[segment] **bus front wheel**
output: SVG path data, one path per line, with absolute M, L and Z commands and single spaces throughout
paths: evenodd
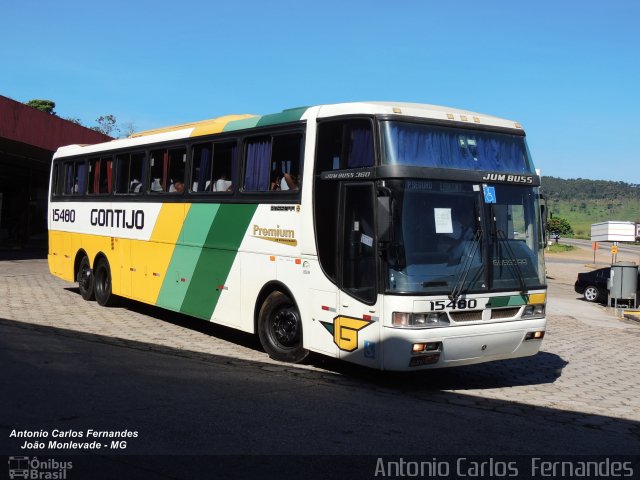
M 108 261 L 104 258 L 98 260 L 94 270 L 94 287 L 96 300 L 99 305 L 107 307 L 115 305 L 116 299 L 112 292 L 112 283 L 110 269 Z
M 268 355 L 275 360 L 286 362 L 297 363 L 305 359 L 309 352 L 303 348 L 302 335 L 302 324 L 299 311 L 293 301 L 284 293 L 277 291 L 270 294 L 261 306 L 258 319 L 258 332 L 261 344 Z
M 83 299 L 89 301 L 95 299 L 94 284 L 94 276 L 91 270 L 90 262 L 87 256 L 84 256 L 81 260 L 78 269 L 76 277 L 81 295 Z

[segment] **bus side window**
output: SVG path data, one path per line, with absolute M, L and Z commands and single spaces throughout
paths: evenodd
M 375 158 L 374 154 L 373 131 L 371 122 L 365 118 L 356 120 L 323 122 L 318 125 L 318 142 L 315 171 L 315 175 L 323 172 L 342 169 L 370 167 L 374 165 Z
M 183 146 L 178 148 L 157 150 L 151 152 L 149 167 L 149 188 L 151 192 L 180 193 L 184 192 L 184 178 L 186 162 L 186 150 Z
M 100 158 L 90 158 L 89 161 L 89 169 L 88 194 L 96 194 L 100 192 Z
M 142 193 L 143 189 L 143 178 L 145 153 L 139 152 L 139 153 L 125 154 L 118 155 L 116 158 L 116 193 L 124 194 L 129 193 Z
M 213 145 L 210 143 L 195 145 L 192 150 L 192 168 L 191 191 L 197 193 L 211 191 L 212 165 Z
M 271 166 L 272 178 L 275 178 L 276 183 L 272 185 L 272 190 L 291 191 L 299 190 L 301 185 L 301 173 L 300 169 L 302 154 L 302 134 L 290 134 L 288 135 L 281 135 L 273 137 L 272 154 L 272 162 Z
M 168 181 L 169 187 L 168 192 L 173 193 L 182 194 L 184 191 L 184 187 L 186 163 L 186 148 L 175 148 L 168 150 L 169 163 L 167 169 Z
M 113 161 L 111 157 L 103 157 L 100 161 L 100 172 L 99 176 L 100 180 L 99 193 L 104 194 L 110 194 L 112 191 L 112 169 Z
M 64 184 L 63 195 L 82 195 L 86 193 L 87 187 L 87 180 L 88 172 L 87 163 L 83 160 L 77 160 L 63 163 L 64 169 Z
M 53 196 L 57 196 L 59 194 L 58 189 L 59 181 L 58 183 L 59 168 L 59 164 L 57 161 L 53 166 L 53 172 L 51 178 L 52 182 L 51 189 L 51 193 Z
M 89 160 L 89 171 L 88 194 L 109 194 L 112 190 L 112 161 L 111 157 L 103 157 L 99 158 L 93 158 Z
M 248 140 L 246 144 L 246 154 L 244 184 L 244 191 L 251 192 L 282 191 L 296 191 L 300 189 L 301 183 L 301 163 L 303 143 L 302 134 L 298 133 L 257 137 Z
M 233 142 L 215 143 L 213 153 L 212 181 L 211 188 L 213 192 L 232 192 L 234 189 L 234 180 L 237 175 L 237 142 Z
M 258 137 L 247 140 L 246 145 L 245 154 L 244 191 L 251 192 L 261 192 L 268 191 L 273 188 L 277 181 L 275 178 L 271 178 L 270 165 L 271 167 L 271 138 L 267 136 L 263 137 Z

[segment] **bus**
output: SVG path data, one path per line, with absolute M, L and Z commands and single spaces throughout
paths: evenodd
M 49 244 L 48 261 L 51 274 L 78 284 L 82 297 L 108 307 L 121 296 L 258 335 L 265 352 L 275 360 L 296 363 L 315 352 L 377 369 L 407 371 L 464 365 L 534 355 L 539 351 L 546 326 L 546 288 L 539 193 L 540 182 L 527 147 L 523 128 L 518 122 L 451 108 L 411 103 L 361 102 L 296 108 L 269 115 L 235 115 L 139 133 L 102 144 L 65 146 L 56 151 L 52 162 L 48 211 Z

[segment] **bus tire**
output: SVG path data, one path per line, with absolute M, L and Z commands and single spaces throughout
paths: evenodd
M 300 362 L 306 358 L 309 352 L 303 348 L 302 323 L 299 311 L 294 302 L 285 294 L 279 291 L 275 291 L 266 298 L 260 309 L 258 320 L 258 333 L 260 341 L 265 351 L 272 359 L 285 362 L 296 363 Z
M 112 291 L 112 280 L 108 261 L 104 258 L 100 258 L 96 263 L 94 270 L 94 288 L 96 301 L 99 305 L 107 307 L 114 306 L 116 302 L 116 298 Z
M 83 299 L 89 301 L 95 299 L 94 282 L 94 276 L 90 266 L 90 262 L 87 256 L 84 256 L 81 260 L 76 275 L 76 279 L 78 283 L 80 293 Z

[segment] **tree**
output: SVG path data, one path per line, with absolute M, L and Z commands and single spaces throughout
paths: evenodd
M 119 125 L 116 118 L 113 114 L 99 116 L 96 120 L 96 125 L 88 128 L 112 137 L 127 137 L 135 132 L 135 126 L 133 122 L 126 122 Z M 54 109 L 56 105 L 54 101 L 41 99 L 33 99 L 25 103 L 25 104 L 31 107 L 53 115 L 57 115 Z M 85 126 L 81 120 L 76 117 L 63 117 L 64 119 L 81 126 Z
M 135 124 L 132 122 L 124 122 L 126 123 L 121 123 L 118 128 L 121 135 L 121 137 L 128 137 L 134 133 L 135 131 Z
M 54 110 L 56 103 L 50 100 L 39 99 L 32 99 L 25 103 L 30 107 L 35 108 L 43 112 L 55 115 L 57 114 Z
M 82 119 L 80 119 L 76 117 L 62 117 L 66 120 L 81 126 L 84 126 L 81 120 Z
M 559 217 L 552 217 L 547 222 L 547 232 L 551 235 L 559 235 L 564 236 L 569 235 L 573 235 L 573 230 L 571 226 L 567 220 L 563 218 Z
M 115 115 L 104 115 L 96 119 L 97 126 L 91 127 L 91 129 L 110 136 L 115 136 L 119 133 L 119 129 L 117 125 L 117 121 Z

